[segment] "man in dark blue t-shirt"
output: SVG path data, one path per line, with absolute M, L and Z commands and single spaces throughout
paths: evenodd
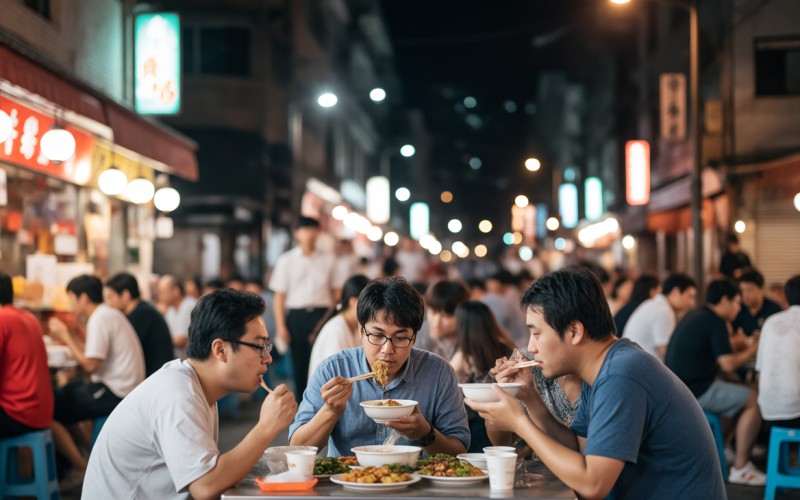
M 501 401 L 492 403 L 465 402 L 486 419 L 487 429 L 493 441 L 507 441 L 509 432 L 521 436 L 553 473 L 580 496 L 598 498 L 613 494 L 615 499 L 672 498 L 724 499 L 726 495 L 714 440 L 702 410 L 687 387 L 659 361 L 628 340 L 615 338 L 615 327 L 600 284 L 592 273 L 580 268 L 569 268 L 543 276 L 534 282 L 522 298 L 531 335 L 528 350 L 534 354 L 545 377 L 554 378 L 573 373 L 584 381 L 579 408 L 571 428 L 562 425 L 551 415 L 536 392 L 529 369 L 514 369 L 514 363 L 502 358 L 495 369 L 498 382 L 521 382 L 522 386 L 517 396 L 527 410 L 512 397 L 495 387 Z
M 740 311 L 733 323 L 733 327 L 737 332 L 741 328 L 744 334 L 749 337 L 760 331 L 766 319 L 771 315 L 782 311 L 781 306 L 767 297 L 764 288 L 764 278 L 762 274 L 754 270 L 743 272 L 739 279 L 742 306 Z

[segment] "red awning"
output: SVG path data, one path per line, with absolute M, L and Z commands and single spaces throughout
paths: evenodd
M 194 142 L 170 128 L 140 116 L 103 95 L 75 81 L 68 76 L 59 74 L 21 55 L 0 43 L 0 78 L 10 82 L 53 103 L 111 128 L 113 132 L 115 144 L 166 165 L 168 173 L 193 181 L 198 179 L 198 169 Z

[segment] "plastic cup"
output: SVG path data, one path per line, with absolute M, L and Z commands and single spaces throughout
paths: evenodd
M 487 455 L 495 454 L 500 453 L 512 453 L 516 454 L 516 448 L 512 446 L 490 446 L 483 448 L 483 452 Z
M 516 453 L 501 452 L 491 454 L 487 453 L 487 463 L 489 474 L 490 490 L 501 491 L 513 490 L 516 467 L 516 463 L 517 457 Z
M 308 450 L 295 450 L 285 452 L 288 469 L 293 475 L 297 477 L 299 481 L 310 481 L 313 477 L 313 470 L 316 454 L 316 452 Z

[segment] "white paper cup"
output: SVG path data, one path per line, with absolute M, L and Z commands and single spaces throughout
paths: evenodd
M 285 452 L 288 470 L 303 481 L 310 481 L 313 477 L 313 470 L 316 454 L 316 452 L 307 450 L 295 450 Z
M 497 491 L 507 491 L 513 489 L 516 467 L 516 463 L 517 457 L 516 453 L 504 453 L 498 452 L 491 454 L 487 453 L 487 464 L 489 473 L 490 489 Z
M 487 455 L 501 453 L 512 453 L 516 454 L 516 448 L 512 446 L 491 446 L 489 447 L 484 447 L 483 452 Z

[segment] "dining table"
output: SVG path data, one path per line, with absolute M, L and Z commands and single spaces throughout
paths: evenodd
M 269 472 L 268 467 L 262 462 L 257 463 L 248 475 L 233 488 L 227 490 L 220 497 L 224 500 L 245 500 L 260 497 L 278 499 L 310 499 L 320 497 L 334 497 L 344 499 L 378 498 L 385 499 L 418 499 L 422 500 L 446 498 L 471 499 L 553 499 L 576 498 L 575 493 L 557 478 L 539 459 L 518 461 L 514 489 L 506 491 L 491 491 L 488 478 L 480 483 L 455 486 L 444 486 L 435 484 L 426 478 L 405 488 L 391 491 L 355 491 L 334 483 L 328 479 L 320 480 L 311 490 L 291 492 L 265 492 L 260 490 L 255 481 L 256 477 L 263 477 Z

